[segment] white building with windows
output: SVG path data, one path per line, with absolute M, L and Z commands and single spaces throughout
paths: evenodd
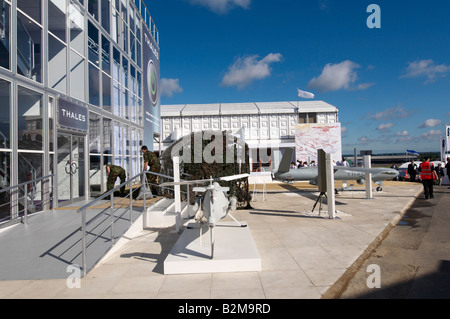
M 148 95 L 148 79 L 159 78 L 159 33 L 143 0 L 0 0 L 0 111 L 0 228 L 12 222 L 17 222 L 31 206 L 37 211 L 58 207 L 89 199 L 106 190 L 106 176 L 104 165 L 110 163 L 124 167 L 129 178 L 142 170 L 140 147 L 145 143 L 151 143 L 154 131 L 146 119 L 146 109 L 159 110 L 159 93 L 150 99 Z M 155 66 L 153 77 L 148 77 L 150 61 Z M 159 119 L 159 114 L 152 114 L 156 123 Z M 150 60 L 154 52 L 158 52 L 157 57 Z
M 277 163 L 283 149 L 296 146 L 295 141 L 296 125 L 303 123 L 338 123 L 338 108 L 323 101 L 288 101 L 284 102 L 227 103 L 172 105 L 161 105 L 161 142 L 155 142 L 154 151 L 163 150 L 179 138 L 196 131 L 213 130 L 229 131 L 245 140 L 251 150 L 250 155 L 251 166 L 254 172 L 261 171 L 269 171 L 274 167 L 278 167 Z

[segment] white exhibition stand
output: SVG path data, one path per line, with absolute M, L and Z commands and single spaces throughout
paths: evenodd
M 190 223 L 185 229 L 167 257 L 164 262 L 164 274 L 179 274 L 232 272 L 261 271 L 262 269 L 260 256 L 251 234 L 249 227 L 241 227 L 234 222 L 218 222 L 214 228 L 214 256 L 211 260 L 211 253 L 210 230 L 206 223 L 200 231 L 200 223 Z M 246 225 L 245 221 L 240 223 Z

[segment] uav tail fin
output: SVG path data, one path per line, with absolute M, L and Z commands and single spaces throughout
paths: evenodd
M 288 172 L 290 169 L 291 162 L 294 150 L 291 148 L 287 148 L 289 149 L 286 149 L 282 158 L 277 172 L 281 173 Z

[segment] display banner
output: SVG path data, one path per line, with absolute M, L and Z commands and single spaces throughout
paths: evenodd
M 154 39 L 146 27 L 143 27 L 143 61 L 144 83 L 143 94 L 144 116 L 144 144 L 151 150 L 153 150 L 153 133 L 160 133 L 160 94 L 159 90 L 160 74 L 160 53 L 159 48 Z
M 86 107 L 63 99 L 59 99 L 58 108 L 58 124 L 67 128 L 84 131 L 88 131 L 88 111 Z
M 309 124 L 297 124 L 296 127 L 295 139 L 296 147 L 296 159 L 299 160 L 308 162 L 314 160 L 317 164 L 317 150 L 322 149 L 327 153 L 333 154 L 333 158 L 336 162 L 341 161 L 342 157 L 341 127 L 341 123 L 328 123 L 326 124 L 313 123 Z

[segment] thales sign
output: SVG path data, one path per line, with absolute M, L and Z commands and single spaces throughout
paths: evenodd
M 58 121 L 59 125 L 67 128 L 84 131 L 88 131 L 88 111 L 86 107 L 79 105 L 63 99 L 59 99 L 58 110 Z

